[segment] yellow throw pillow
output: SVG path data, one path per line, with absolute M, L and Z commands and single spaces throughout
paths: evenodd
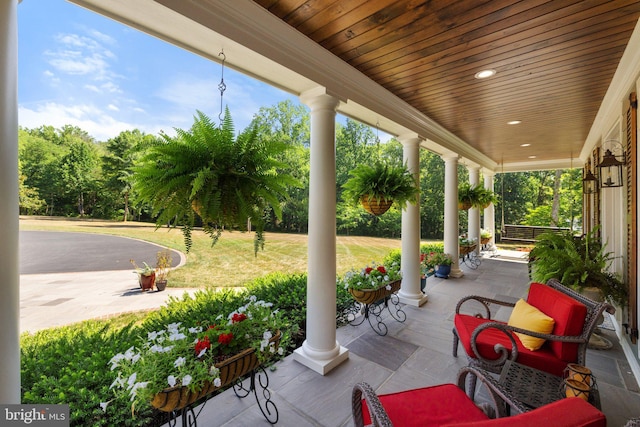
M 515 306 L 508 321 L 508 325 L 544 334 L 550 334 L 553 330 L 555 322 L 554 319 L 546 315 L 542 312 L 522 299 L 520 299 Z M 544 343 L 545 339 L 534 337 L 520 333 L 516 333 L 524 347 L 532 351 L 538 350 Z

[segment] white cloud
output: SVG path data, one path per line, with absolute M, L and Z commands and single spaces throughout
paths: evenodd
M 120 111 L 120 109 L 116 106 L 112 104 L 110 104 L 107 106 L 107 110 L 108 109 L 112 111 Z
M 86 131 L 98 141 L 103 141 L 116 136 L 121 132 L 126 130 L 139 129 L 148 133 L 157 133 L 159 128 L 157 124 L 151 124 L 143 125 L 121 121 L 113 117 L 106 112 L 92 105 L 87 104 L 75 105 L 66 105 L 50 102 L 39 104 L 35 109 L 19 106 L 19 125 L 28 128 L 36 128 L 43 125 L 48 125 L 58 128 L 68 125 L 77 126 Z

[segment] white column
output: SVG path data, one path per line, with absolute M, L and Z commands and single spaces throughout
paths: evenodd
M 18 57 L 17 14 L 18 0 L 0 0 L 0 201 L 0 281 L 0 404 L 20 404 L 20 357 L 19 334 L 19 211 L 18 188 L 18 122 L 17 69 Z
M 324 88 L 317 88 L 301 96 L 301 101 L 311 108 L 310 174 L 309 207 L 307 305 L 306 339 L 301 347 L 295 350 L 294 359 L 313 370 L 323 375 L 348 358 L 348 351 L 336 341 L 336 188 L 335 149 L 335 117 L 339 99 L 327 94 Z
M 400 302 L 410 305 L 419 306 L 427 302 L 428 298 L 420 289 L 420 211 L 419 204 L 407 204 L 402 212 L 402 232 L 401 230 L 402 246 L 401 269 L 403 275 L 401 289 L 398 294 Z M 405 163 L 417 182 L 419 182 L 419 145 L 420 139 L 415 135 L 405 135 L 398 138 L 403 146 L 403 162 Z
M 471 207 L 468 212 L 468 237 L 471 239 L 475 239 L 477 245 L 475 250 L 476 254 L 480 254 L 480 209 L 475 207 Z M 471 186 L 479 186 L 479 174 L 480 170 L 479 166 L 467 166 L 469 173 L 469 181 Z
M 492 202 L 488 207 L 484 209 L 484 219 L 483 228 L 491 233 L 492 236 L 487 246 L 490 250 L 495 250 L 495 206 Z M 483 170 L 485 189 L 492 191 L 494 191 L 494 179 L 495 173 L 492 171 L 485 170 Z
M 458 196 L 458 178 L 457 174 L 458 162 L 458 154 L 447 154 L 442 156 L 445 163 L 445 189 L 444 212 L 444 252 L 453 256 L 454 261 L 451 267 L 450 277 L 462 277 L 463 273 L 460 268 L 459 261 L 459 250 L 458 231 L 459 227 Z

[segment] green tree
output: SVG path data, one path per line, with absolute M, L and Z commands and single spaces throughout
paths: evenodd
M 67 193 L 76 198 L 78 212 L 80 216 L 85 216 L 85 199 L 86 195 L 89 191 L 94 189 L 93 185 L 96 179 L 96 168 L 98 164 L 98 158 L 93 144 L 80 139 L 70 141 L 69 152 L 61 159 L 60 166 L 62 181 Z
M 133 168 L 137 159 L 141 156 L 141 151 L 147 143 L 147 146 L 153 138 L 151 135 L 146 135 L 136 128 L 134 131 L 123 131 L 117 136 L 108 140 L 106 144 L 107 153 L 103 158 L 102 166 L 103 176 L 104 190 L 110 193 L 118 205 L 118 210 L 121 209 L 123 221 L 126 222 L 130 214 L 130 203 L 131 191 L 133 183 Z

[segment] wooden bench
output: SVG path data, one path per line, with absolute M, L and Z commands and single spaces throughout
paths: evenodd
M 502 241 L 506 241 L 527 242 L 532 243 L 537 241 L 539 235 L 550 232 L 555 233 L 559 233 L 571 230 L 569 228 L 557 227 L 530 226 L 522 225 L 504 225 L 504 229 L 503 229 L 500 237 Z

